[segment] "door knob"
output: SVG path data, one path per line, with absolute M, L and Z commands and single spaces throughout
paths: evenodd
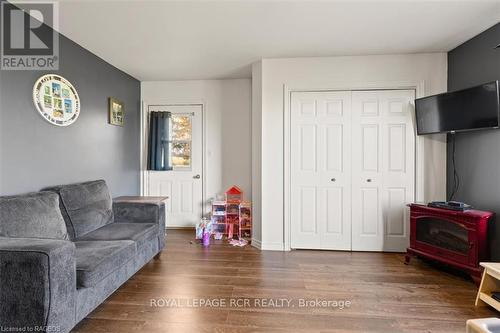
M 202 177 L 198 174 L 192 177 L 195 179 L 199 179 Z
M 336 181 L 336 178 L 331 178 L 331 181 L 334 182 Z
M 368 179 L 365 181 L 369 182 L 372 182 L 372 179 Z

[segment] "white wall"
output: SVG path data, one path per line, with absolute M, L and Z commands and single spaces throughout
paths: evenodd
M 262 102 L 262 62 L 253 63 L 252 70 L 252 193 L 253 215 L 252 245 L 260 248 L 261 246 L 261 192 L 261 138 Z
M 247 198 L 251 198 L 252 193 L 251 174 L 251 79 L 237 79 L 235 80 L 209 80 L 187 81 L 150 81 L 141 83 L 141 96 L 147 110 L 147 104 L 194 103 L 205 103 L 204 115 L 206 134 L 206 154 L 205 196 L 208 200 L 223 192 L 232 185 L 237 185 L 241 187 Z
M 253 125 L 253 142 L 262 142 L 262 144 L 254 146 L 253 163 L 261 168 L 261 174 L 254 171 L 254 188 L 259 188 L 260 196 L 254 196 L 254 209 L 260 208 L 260 212 L 254 212 L 256 228 L 261 232 L 261 238 L 257 240 L 263 249 L 278 250 L 285 250 L 284 213 L 284 115 L 285 110 L 284 93 L 286 88 L 296 90 L 328 89 L 340 90 L 376 88 L 394 88 L 404 86 L 420 86 L 423 90 L 420 95 L 430 95 L 447 91 L 447 58 L 446 53 L 429 54 L 359 56 L 315 58 L 264 59 L 253 68 L 253 86 L 262 89 L 254 92 L 254 101 L 262 98 L 262 106 L 252 109 Z M 416 195 L 426 201 L 445 199 L 446 143 L 443 135 L 423 139 L 423 152 L 425 160 L 425 170 L 423 174 L 423 193 Z

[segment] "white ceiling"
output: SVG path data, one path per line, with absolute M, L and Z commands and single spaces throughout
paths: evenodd
M 408 0 L 390 1 L 249 1 L 108 1 L 64 0 L 60 3 L 59 29 L 62 33 L 120 69 L 141 80 L 171 80 L 232 78 L 251 77 L 250 64 L 262 58 L 411 53 L 448 51 L 500 21 L 500 0 L 488 1 L 412 1 Z

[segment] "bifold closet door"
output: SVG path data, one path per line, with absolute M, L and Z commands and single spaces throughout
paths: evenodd
M 351 92 L 293 92 L 291 98 L 291 149 L 290 153 L 291 163 L 291 247 L 298 249 L 318 249 L 351 250 Z
M 415 135 L 413 125 L 413 104 L 415 95 L 413 90 L 397 90 L 393 91 L 352 91 L 352 240 L 352 251 L 405 251 L 409 241 L 409 218 L 406 204 L 414 201 L 415 157 Z

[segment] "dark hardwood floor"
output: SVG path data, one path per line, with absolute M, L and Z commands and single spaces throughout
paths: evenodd
M 404 254 L 318 251 L 262 252 L 250 246 L 238 248 L 223 242 L 204 248 L 192 241 L 193 231 L 169 231 L 166 248 L 159 259 L 148 264 L 75 328 L 74 332 L 219 332 L 386 332 L 465 332 L 465 320 L 472 318 L 498 316 L 491 309 L 473 307 L 477 288 L 470 280 L 438 269 L 416 258 L 408 266 L 404 265 Z M 339 304 L 330 303 L 327 307 L 299 307 L 301 300 L 350 301 L 351 305 L 340 310 Z M 276 307 L 256 306 L 256 302 L 274 301 L 278 306 L 281 298 L 284 306 L 290 300 L 290 306 Z M 211 302 L 212 307 L 191 307 L 195 301 Z M 237 300 L 241 306 L 246 299 L 249 307 L 241 308 L 229 305 Z M 175 299 L 179 306 L 167 306 L 160 302 Z M 227 306 L 214 307 L 219 299 Z M 165 306 L 151 306 L 152 301 Z

